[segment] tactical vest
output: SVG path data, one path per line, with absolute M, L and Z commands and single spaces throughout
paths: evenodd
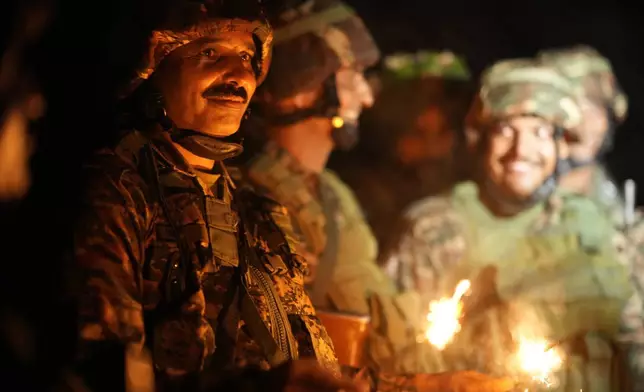
M 265 358 L 270 367 L 298 357 L 298 345 L 292 332 L 292 325 L 283 303 L 284 293 L 276 287 L 276 280 L 293 279 L 294 270 L 301 275 L 303 267 L 300 259 L 292 252 L 295 245 L 293 234 L 282 229 L 290 226 L 283 208 L 271 200 L 259 196 L 248 189 L 236 189 L 222 164 L 219 175 L 207 174 L 201 177 L 180 170 L 144 137 L 137 132 L 132 132 L 119 145 L 119 154 L 137 155 L 141 173 L 151 186 L 150 195 L 161 206 L 163 218 L 155 226 L 157 240 L 153 249 L 145 250 L 149 258 L 143 269 L 144 279 L 161 282 L 159 292 L 147 292 L 153 298 L 144 298 L 147 331 L 157 369 L 196 372 L 210 365 L 215 372 L 234 365 L 241 345 L 245 350 L 252 345 L 249 338 L 259 346 L 258 358 Z M 319 346 L 327 342 L 313 342 L 315 355 L 319 354 Z M 315 336 L 316 331 L 310 331 L 313 339 L 324 340 L 325 336 Z M 324 366 L 328 358 L 317 356 Z M 240 321 L 245 325 L 242 333 L 239 327 Z
M 453 288 L 458 280 L 468 277 L 473 283 L 472 294 L 466 301 L 464 326 L 453 345 L 446 350 L 446 357 L 465 368 L 473 368 L 502 375 L 521 374 L 511 359 L 519 338 L 544 338 L 566 351 L 566 362 L 562 371 L 556 373 L 554 390 L 604 392 L 625 390 L 617 367 L 626 365 L 619 362 L 614 337 L 618 331 L 621 312 L 632 293 L 628 267 L 621 264 L 612 242 L 611 224 L 588 199 L 570 195 L 562 196 L 558 211 L 549 211 L 550 205 L 539 205 L 515 218 L 499 219 L 492 217 L 479 201 L 473 184 L 463 184 L 456 188 L 452 197 L 452 205 L 464 219 L 466 252 L 460 265 L 444 283 Z
M 248 166 L 248 176 L 252 182 L 288 208 L 296 226 L 300 228 L 309 251 L 319 258 L 317 269 L 313 275 L 312 299 L 335 344 L 341 364 L 360 367 L 367 365 L 372 369 L 401 374 L 414 373 L 426 368 L 420 365 L 416 339 L 417 335 L 412 320 L 417 319 L 420 302 L 418 295 L 412 292 L 398 293 L 393 284 L 376 263 L 377 243 L 363 216 L 353 192 L 333 173 L 327 170 L 316 176 L 304 172 L 288 153 L 270 146 Z M 317 182 L 318 190 L 311 183 L 312 175 Z

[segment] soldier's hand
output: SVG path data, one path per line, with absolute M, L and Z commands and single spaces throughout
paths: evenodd
M 463 371 L 459 372 L 451 372 L 432 374 L 420 374 L 416 375 L 416 386 L 419 391 L 428 392 L 440 391 L 443 392 L 510 392 L 515 386 L 515 382 L 509 378 L 497 378 L 472 371 Z
M 315 360 L 297 360 L 290 364 L 289 374 L 284 392 L 334 392 L 338 391 L 353 392 L 360 392 L 364 391 L 364 387 L 359 381 L 355 381 L 348 378 L 339 378 L 329 371 L 323 368 Z

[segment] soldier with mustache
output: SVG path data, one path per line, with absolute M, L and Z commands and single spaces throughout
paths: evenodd
M 149 14 L 157 23 L 133 81 L 123 89 L 119 122 L 121 134 L 115 145 L 99 150 L 85 166 L 87 185 L 75 235 L 73 267 L 70 272 L 70 295 L 78 301 L 79 315 L 78 372 L 93 390 L 177 391 L 218 390 L 354 391 L 358 387 L 352 380 L 341 378 L 333 346 L 303 287 L 304 261 L 299 254 L 286 210 L 276 202 L 232 181 L 223 161 L 241 152 L 241 146 L 222 139 L 238 131 L 256 87 L 264 81 L 269 68 L 273 33 L 256 1 L 225 0 L 211 1 L 174 0 L 158 14 Z M 109 377 L 108 369 L 119 369 L 126 350 L 125 380 Z
M 636 370 L 625 378 L 625 369 L 639 369 L 640 345 L 644 331 L 640 293 L 631 279 L 631 269 L 640 270 L 642 257 L 614 226 L 603 210 L 588 198 L 558 189 L 557 182 L 568 153 L 564 136 L 580 124 L 582 116 L 575 91 L 569 80 L 552 68 L 531 58 L 497 62 L 482 75 L 479 91 L 466 118 L 466 134 L 475 165 L 473 181 L 458 184 L 450 193 L 417 202 L 409 208 L 400 227 L 399 240 L 385 255 L 385 269 L 401 288 L 418 290 L 427 302 L 450 294 L 460 279 L 472 280 L 472 292 L 465 302 L 463 329 L 444 353 L 444 370 L 473 369 L 492 374 L 512 374 L 510 359 L 525 334 L 556 342 L 567 352 L 565 366 L 557 376 L 560 383 L 556 390 L 627 391 L 626 382 L 642 378 Z M 628 363 L 624 363 L 624 351 L 629 352 Z

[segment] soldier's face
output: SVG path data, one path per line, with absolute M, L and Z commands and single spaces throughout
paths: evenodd
M 520 199 L 529 198 L 546 179 L 554 173 L 557 160 L 557 151 L 554 136 L 554 128 L 549 122 L 537 117 L 520 116 L 507 119 L 498 123 L 490 131 L 488 148 L 484 163 L 485 177 L 494 184 L 507 195 Z
M 608 115 L 606 109 L 587 100 L 580 100 L 579 104 L 582 110 L 582 123 L 576 132 L 570 133 L 567 137 L 567 142 L 570 153 L 570 158 L 576 161 L 585 162 L 593 159 L 597 154 L 603 143 L 609 125 L 608 120 Z
M 155 73 L 155 83 L 165 98 L 167 114 L 179 128 L 194 130 L 216 136 L 229 136 L 237 131 L 256 87 L 256 78 L 252 64 L 256 49 L 251 33 L 231 32 L 203 38 L 181 47 L 169 54 Z
M 363 73 L 357 70 L 350 68 L 342 68 L 336 74 L 336 88 L 340 105 L 338 114 L 346 121 L 353 123 L 357 123 L 361 113 L 364 108 L 368 108 L 372 106 L 374 102 L 373 92 Z
M 429 160 L 435 160 L 442 159 L 449 155 L 453 148 L 455 131 L 450 129 L 444 114 L 438 107 L 432 106 L 421 113 L 416 120 L 415 126 L 412 131 L 404 134 L 398 142 L 398 154 L 402 162 L 406 164 L 414 164 Z

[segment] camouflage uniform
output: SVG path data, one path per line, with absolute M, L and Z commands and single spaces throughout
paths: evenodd
M 368 341 L 370 370 L 409 372 L 417 369 L 414 353 L 416 333 L 407 321 L 406 298 L 414 298 L 414 293 L 400 295 L 376 264 L 377 244 L 352 191 L 330 169 L 319 173 L 308 172 L 287 152 L 265 140 L 261 150 L 243 166 L 248 180 L 257 188 L 288 208 L 297 231 L 303 238 L 304 251 L 311 262 L 310 290 L 316 308 L 361 316 L 370 315 L 372 324 Z M 272 112 L 271 104 L 262 102 L 261 96 L 269 96 L 276 100 L 291 97 L 302 91 L 311 91 L 329 81 L 341 66 L 363 68 L 378 60 L 379 52 L 360 18 L 346 4 L 335 2 L 311 2 L 282 14 L 274 24 L 276 40 L 271 71 L 264 86 L 258 93 L 257 113 L 262 114 L 270 125 L 282 124 Z M 413 377 L 387 375 L 382 373 L 375 377 L 378 390 L 414 390 L 415 381 Z M 291 121 L 298 122 L 315 116 L 326 117 L 329 112 L 322 110 Z M 255 129 L 255 133 L 262 133 L 263 129 Z M 312 6 L 311 10 L 306 9 L 307 4 Z
M 510 359 L 518 336 L 529 334 L 559 342 L 567 352 L 566 366 L 558 377 L 560 384 L 557 390 L 612 391 L 628 390 L 614 365 L 620 363 L 621 351 L 614 344 L 623 343 L 629 351 L 629 363 L 637 367 L 644 330 L 640 292 L 633 289 L 629 273 L 632 268 L 638 270 L 642 259 L 626 238 L 614 229 L 606 215 L 592 202 L 584 197 L 556 191 L 545 200 L 512 217 L 497 218 L 478 200 L 478 184 L 468 182 L 457 185 L 451 193 L 417 202 L 407 211 L 396 246 L 386 254 L 385 267 L 402 288 L 419 290 L 425 301 L 451 294 L 460 279 L 469 278 L 472 282 L 472 293 L 465 302 L 463 329 L 439 359 L 440 369 L 475 369 L 495 374 L 514 374 Z M 497 63 L 483 77 L 481 90 L 468 119 L 468 127 L 478 128 L 483 124 L 505 116 L 535 114 L 567 129 L 579 122 L 580 113 L 566 80 L 553 71 L 527 59 Z
M 592 104 L 605 109 L 609 120 L 605 138 L 595 159 L 600 159 L 611 149 L 615 128 L 625 120 L 628 108 L 627 98 L 621 89 L 616 79 L 609 61 L 592 48 L 585 46 L 579 46 L 568 49 L 543 51 L 538 55 L 539 59 L 545 63 L 554 66 L 563 74 L 570 79 L 580 100 L 586 100 Z M 593 165 L 593 173 L 590 186 L 586 195 L 592 199 L 610 214 L 619 226 L 623 225 L 624 202 L 620 192 L 620 188 L 608 174 L 603 163 L 594 161 L 584 163 Z M 572 130 L 580 138 L 584 139 L 584 130 L 582 126 Z
M 103 357 L 111 346 L 127 346 L 128 388 L 151 390 L 152 368 L 146 358 L 149 350 L 154 366 L 157 390 L 195 390 L 200 383 L 219 381 L 236 369 L 247 369 L 233 388 L 265 388 L 266 377 L 251 377 L 257 369 L 269 369 L 290 359 L 315 358 L 322 366 L 340 374 L 332 344 L 305 292 L 303 282 L 304 260 L 294 252 L 296 244 L 285 208 L 245 188 L 236 188 L 221 161 L 238 146 L 211 138 L 208 145 L 221 157 L 212 172 L 197 171 L 187 163 L 169 139 L 168 133 L 152 126 L 143 130 L 126 128 L 115 146 L 97 152 L 86 167 L 88 183 L 82 216 L 78 223 L 75 238 L 75 260 L 80 276 L 73 290 L 80 300 L 80 364 L 85 366 Z M 185 2 L 186 9 L 173 15 L 197 17 L 186 24 L 155 31 L 148 63 L 128 90 L 145 88 L 140 79 L 148 77 L 162 58 L 175 48 L 219 29 L 248 29 L 263 46 L 257 49 L 254 68 L 259 83 L 266 74 L 272 31 L 260 20 L 232 19 L 218 13 L 213 18 L 211 5 Z

